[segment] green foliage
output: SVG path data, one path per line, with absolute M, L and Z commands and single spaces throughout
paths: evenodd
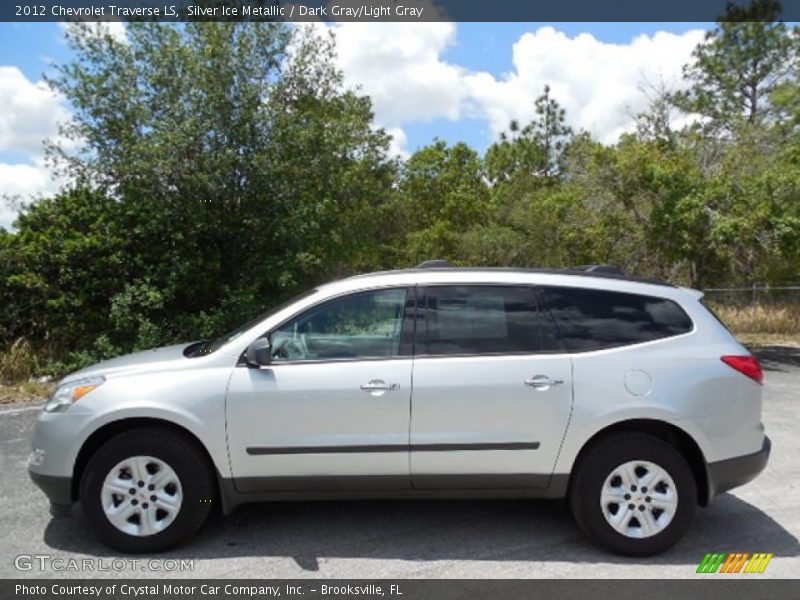
M 46 341 L 53 350 L 60 352 L 70 347 L 74 340 L 90 339 L 107 327 L 107 300 L 120 290 L 130 273 L 128 261 L 123 252 L 123 232 L 116 221 L 119 205 L 105 195 L 83 190 L 72 190 L 26 207 L 16 222 L 17 235 L 8 235 L 0 253 L 4 277 L 0 277 L 0 297 L 4 299 L 2 320 L 5 339 L 23 336 L 38 342 Z
M 334 39 L 278 23 L 129 24 L 127 44 L 76 25 L 68 37 L 75 59 L 60 67 L 50 83 L 72 103 L 76 117 L 64 127 L 64 146 L 50 145 L 50 157 L 74 182 L 59 194 L 22 208 L 13 233 L 0 229 L 0 354 L 19 379 L 42 369 L 57 375 L 124 352 L 176 342 L 214 337 L 313 284 L 361 271 L 408 266 L 430 258 L 446 258 L 459 265 L 560 266 L 611 262 L 637 274 L 663 277 L 695 287 L 757 282 L 800 281 L 800 86 L 797 33 L 779 23 L 741 19 L 722 22 L 697 49 L 687 70 L 688 92 L 675 95 L 659 89 L 648 109 L 635 117 L 633 131 L 609 146 L 568 128 L 568 116 L 545 86 L 530 124 L 513 123 L 483 158 L 464 143 L 433 142 L 402 162 L 387 159 L 388 135 L 375 127 L 369 99 L 345 88 L 334 65 Z M 758 0 L 741 15 L 772 16 L 775 2 Z M 697 125 L 673 130 L 674 111 L 701 117 Z
M 436 141 L 431 145 L 423 148 L 410 157 L 400 171 L 397 191 L 387 211 L 387 217 L 393 224 L 396 246 L 392 254 L 393 262 L 415 264 L 433 256 L 458 260 L 458 241 L 461 234 L 476 223 L 482 222 L 489 213 L 489 189 L 485 181 L 482 162 L 476 152 L 461 142 L 449 148 L 444 141 Z

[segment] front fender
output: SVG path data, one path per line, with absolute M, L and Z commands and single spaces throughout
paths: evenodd
M 92 436 L 109 426 L 122 424 L 126 421 L 146 419 L 164 422 L 183 429 L 195 437 L 207 451 L 221 477 L 230 477 L 226 438 L 225 396 L 232 367 L 222 367 L 154 374 L 130 375 L 110 379 L 94 393 L 88 395 L 58 418 L 67 417 L 71 412 L 92 414 L 90 419 L 75 419 L 82 424 L 74 433 L 74 441 L 71 454 L 76 460 L 80 450 Z

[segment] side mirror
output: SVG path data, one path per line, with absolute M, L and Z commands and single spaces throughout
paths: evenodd
M 249 366 L 256 367 L 269 365 L 271 361 L 271 345 L 269 340 L 265 337 L 260 337 L 252 342 L 247 348 L 245 352 L 245 357 Z

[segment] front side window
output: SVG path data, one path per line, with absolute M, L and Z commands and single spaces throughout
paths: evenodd
M 434 286 L 427 288 L 424 303 L 425 320 L 417 328 L 417 354 L 433 356 L 487 354 L 532 353 L 557 349 L 557 342 L 552 332 L 552 323 L 539 313 L 532 288 L 523 286 Z
M 540 290 L 546 305 L 555 319 L 564 342 L 569 352 L 579 352 L 603 349 L 651 341 L 690 332 L 693 326 L 690 319 L 677 303 L 668 299 L 628 293 L 580 288 L 542 286 Z
M 405 289 L 385 289 L 357 293 L 328 301 L 301 314 L 272 332 L 270 336 L 273 362 L 277 363 L 289 361 L 386 358 L 400 356 L 406 353 L 401 347 L 403 324 L 407 293 Z

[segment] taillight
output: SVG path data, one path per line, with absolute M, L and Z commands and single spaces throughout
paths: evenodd
M 725 355 L 720 357 L 724 363 L 760 384 L 763 382 L 763 373 L 758 359 L 752 355 Z

